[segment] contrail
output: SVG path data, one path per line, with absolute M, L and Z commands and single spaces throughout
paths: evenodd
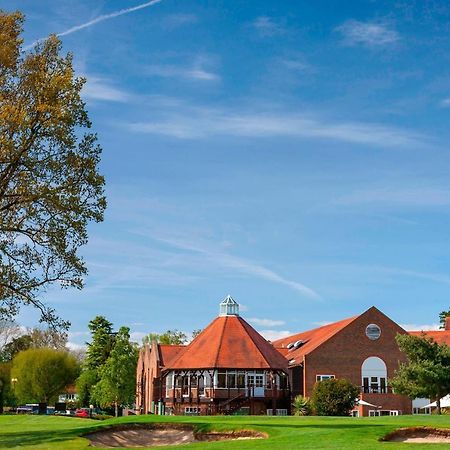
M 75 32 L 91 26 L 103 21 L 107 20 L 126 14 L 142 9 L 149 7 L 161 2 L 163 0 L 153 0 L 148 2 L 132 7 L 120 10 L 107 14 L 101 15 L 83 24 L 78 25 L 68 29 L 68 30 L 55 34 L 59 37 L 68 35 Z M 34 47 L 38 43 L 46 39 L 47 38 L 40 38 L 31 44 L 23 48 L 23 50 L 27 50 Z

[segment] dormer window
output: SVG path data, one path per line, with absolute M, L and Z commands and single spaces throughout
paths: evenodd
M 220 316 L 239 316 L 239 305 L 230 295 L 226 295 L 228 296 L 220 303 Z

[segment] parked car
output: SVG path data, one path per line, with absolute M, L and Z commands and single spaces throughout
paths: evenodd
M 90 417 L 90 412 L 89 408 L 80 408 L 76 410 L 75 415 L 77 417 L 87 418 Z

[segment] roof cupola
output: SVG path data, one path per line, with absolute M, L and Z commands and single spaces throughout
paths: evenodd
M 220 303 L 220 316 L 239 316 L 239 304 L 229 295 L 227 295 L 224 300 Z

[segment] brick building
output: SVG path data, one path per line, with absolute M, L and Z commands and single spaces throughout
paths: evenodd
M 413 403 L 409 398 L 392 393 L 389 383 L 400 363 L 407 359 L 397 346 L 394 336 L 407 332 L 375 307 L 370 308 L 362 314 L 317 328 L 292 335 L 271 343 L 265 339 L 240 316 L 238 304 L 229 296 L 220 305 L 220 315 L 215 319 L 187 346 L 173 346 L 154 343 L 141 350 L 137 370 L 137 408 L 140 413 L 207 414 L 284 414 L 289 412 L 292 398 L 297 395 L 310 396 L 316 382 L 330 378 L 345 378 L 361 388 L 360 402 L 352 413 L 356 416 L 412 414 Z M 450 344 L 450 318 L 446 320 L 446 330 L 424 332 L 439 342 Z M 416 408 L 417 412 L 430 399 L 419 399 Z M 410 332 L 417 335 L 423 332 Z
M 394 338 L 398 334 L 407 332 L 376 308 L 372 307 L 360 315 L 297 334 L 276 341 L 272 344 L 288 359 L 292 391 L 292 395 L 310 396 L 316 381 L 332 378 L 345 378 L 361 388 L 360 405 L 354 410 L 354 416 L 411 414 L 412 402 L 406 397 L 394 394 L 388 383 L 400 363 L 406 360 L 405 356 L 399 349 Z
M 153 343 L 151 347 L 147 346 L 140 352 L 137 371 L 137 410 L 142 413 L 197 414 L 237 413 L 244 414 L 287 414 L 290 404 L 290 394 L 288 386 L 287 361 L 280 353 L 239 315 L 239 306 L 229 295 L 220 305 L 220 315 L 214 320 L 187 346 L 170 346 Z

